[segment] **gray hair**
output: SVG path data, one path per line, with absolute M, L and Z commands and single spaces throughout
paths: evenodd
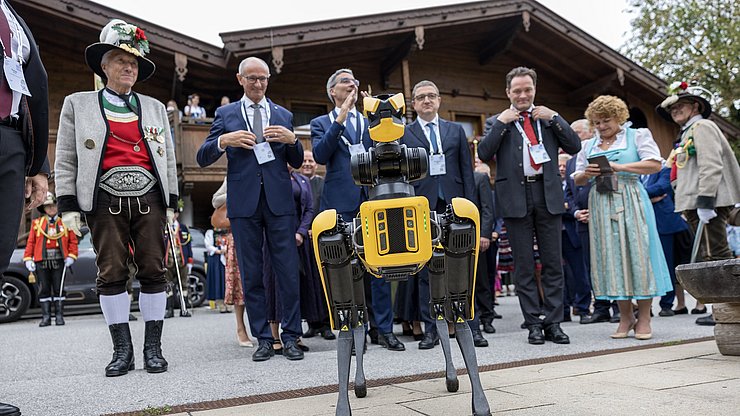
M 108 63 L 111 58 L 114 52 L 118 51 L 115 49 L 111 49 L 103 54 L 101 58 L 101 64 L 100 62 L 101 67 L 103 65 L 109 64 Z
M 354 77 L 353 71 L 350 69 L 344 68 L 336 71 L 331 75 L 327 81 L 326 88 L 327 95 L 330 101 L 330 102 L 334 103 L 334 100 L 330 92 L 331 89 L 336 86 L 338 80 L 337 78 L 339 74 L 346 73 Z
M 248 64 L 253 63 L 257 63 L 261 65 L 267 70 L 268 74 L 270 73 L 268 64 L 263 60 L 257 57 L 247 57 L 241 61 L 239 65 L 238 70 L 239 75 L 242 75 L 244 69 Z
M 439 90 L 435 83 L 431 81 L 427 80 L 423 80 L 421 81 L 420 81 L 413 87 L 412 92 L 412 99 L 416 96 L 416 92 L 419 88 L 424 87 L 433 87 L 436 91 L 439 96 Z
M 591 127 L 587 119 L 579 119 L 571 123 L 571 128 L 576 129 L 578 126 L 583 125 L 586 130 L 591 131 Z

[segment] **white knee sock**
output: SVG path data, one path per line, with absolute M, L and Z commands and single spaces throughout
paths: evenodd
M 103 312 L 106 322 L 109 326 L 115 324 L 128 323 L 128 321 L 130 310 L 130 301 L 128 293 L 124 292 L 116 295 L 101 295 L 99 296 L 101 308 Z
M 142 314 L 143 319 L 145 322 L 163 320 L 164 318 L 166 306 L 166 292 L 163 291 L 158 293 L 140 293 L 139 298 L 139 308 Z

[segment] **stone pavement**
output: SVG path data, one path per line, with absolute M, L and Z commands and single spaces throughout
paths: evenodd
M 493 414 L 520 415 L 654 415 L 664 414 L 679 415 L 740 415 L 740 357 L 721 356 L 713 340 L 669 346 L 661 346 L 626 352 L 483 372 L 480 376 Z M 368 389 L 367 398 L 357 399 L 349 392 L 354 415 L 434 416 L 470 414 L 470 387 L 467 376 L 460 376 L 460 390 L 456 393 L 448 393 L 445 389 L 444 378 L 394 384 Z M 335 393 L 205 411 L 197 411 L 175 414 L 181 416 L 303 415 L 334 416 Z
M 170 363 L 169 372 L 149 375 L 140 367 L 144 325 L 141 320 L 131 323 L 136 355 L 136 370 L 123 377 L 105 378 L 103 369 L 110 359 L 112 351 L 109 333 L 101 314 L 70 317 L 65 326 L 38 328 L 36 318 L 0 326 L 0 401 L 18 405 L 25 415 L 95 415 L 125 412 L 153 415 L 168 408 L 178 412 L 208 409 L 201 404 L 222 400 L 221 407 L 271 400 L 257 411 L 237 414 L 280 414 L 303 415 L 311 409 L 311 403 L 324 403 L 316 414 L 329 413 L 336 400 L 335 393 L 320 397 L 316 393 L 329 393 L 337 384 L 335 342 L 312 337 L 303 341 L 312 349 L 303 361 L 292 362 L 279 355 L 264 363 L 255 363 L 250 360 L 253 349 L 239 347 L 236 341 L 233 314 L 221 314 L 200 307 L 191 318 L 169 318 L 164 325 L 163 352 Z M 526 341 L 527 332 L 518 327 L 522 320 L 516 297 L 503 297 L 497 310 L 505 319 L 495 321 L 497 333 L 485 335 L 491 346 L 476 349 L 480 367 L 498 369 L 520 363 L 539 364 L 535 367 L 484 372 L 484 385 L 495 410 L 520 408 L 539 403 L 545 409 L 556 407 L 558 395 L 550 395 L 547 388 L 534 399 L 520 400 L 529 388 L 539 388 L 536 383 L 523 383 L 537 374 L 545 375 L 565 364 L 585 362 L 581 360 L 558 363 L 549 361 L 612 352 L 620 349 L 670 344 L 711 337 L 714 329 L 694 325 L 695 316 L 685 315 L 664 318 L 656 316 L 653 322 L 654 338 L 648 341 L 609 339 L 617 325 L 607 323 L 580 325 L 576 322 L 562 324 L 572 341 L 571 345 L 529 345 Z M 399 337 L 408 347 L 405 352 L 391 352 L 371 344 L 365 357 L 365 371 L 370 389 L 368 398 L 354 401 L 360 415 L 362 406 L 394 405 L 396 397 L 379 391 L 402 392 L 412 399 L 426 399 L 414 404 L 404 404 L 400 414 L 420 414 L 411 406 L 421 406 L 418 411 L 430 414 L 448 403 L 456 410 L 445 414 L 466 414 L 469 410 L 465 376 L 461 376 L 461 394 L 446 394 L 441 380 L 426 380 L 444 368 L 441 347 L 421 352 L 410 337 Z M 684 375 L 666 369 L 671 376 L 660 383 L 652 377 L 641 380 L 658 387 L 665 387 L 665 382 L 692 384 L 731 375 L 720 372 L 703 377 L 701 371 Z M 594 358 L 599 365 L 575 366 L 588 375 L 577 376 L 576 380 L 593 378 L 603 371 L 615 371 L 610 364 L 615 354 Z M 600 395 L 602 385 L 592 382 L 590 387 L 575 386 L 564 399 L 573 407 L 586 395 Z M 299 412 L 278 412 L 276 397 L 296 398 L 296 391 L 306 397 Z M 669 347 L 630 352 L 637 366 L 641 356 L 656 357 L 650 364 L 669 362 L 674 358 L 659 358 Z M 453 359 L 458 369 L 463 367 L 458 347 L 453 346 Z M 555 379 L 554 384 L 570 385 L 571 379 Z M 716 353 L 710 342 L 703 352 L 709 355 Z M 713 406 L 720 407 L 724 403 L 718 398 L 712 398 Z M 397 381 L 421 380 L 416 384 L 401 384 Z M 693 363 L 681 355 L 679 363 Z M 430 391 L 440 393 L 435 402 Z M 688 408 L 680 407 L 670 412 L 680 412 Z M 627 403 L 640 403 L 632 397 Z M 537 406 L 525 411 L 537 412 Z M 383 409 L 374 408 L 369 414 Z M 735 384 L 734 394 L 740 391 Z

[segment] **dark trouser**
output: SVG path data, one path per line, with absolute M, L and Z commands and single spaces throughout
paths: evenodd
M 60 259 L 58 262 L 58 267 L 54 269 L 50 268 L 41 267 L 42 262 L 37 262 L 36 274 L 39 288 L 38 295 L 39 302 L 49 302 L 64 299 L 64 293 L 60 294 L 61 280 L 64 266 L 64 262 Z
M 370 328 L 376 328 L 380 334 L 392 333 L 393 329 L 393 311 L 391 295 L 391 284 L 383 279 L 376 278 L 369 273 L 365 273 L 364 279 L 365 289 L 366 305 L 368 312 L 368 317 Z M 343 212 L 339 213 L 345 222 L 351 223 L 359 211 L 359 206 L 357 211 L 351 212 Z
M 494 318 L 494 305 L 493 292 L 490 279 L 488 277 L 488 263 L 487 252 L 496 249 L 495 243 L 492 243 L 486 252 L 480 252 L 478 255 L 478 261 L 475 288 L 475 305 L 476 317 L 483 322 L 492 322 Z
M 573 245 L 566 231 L 562 230 L 563 257 L 569 269 L 569 273 L 565 273 L 565 282 L 564 297 L 566 305 L 578 308 L 578 314 L 588 313 L 590 311 L 591 295 L 591 288 L 589 275 L 587 271 L 582 247 L 577 247 Z
M 659 234 L 659 236 L 672 283 L 673 290 L 669 291 L 663 296 L 661 298 L 659 304 L 662 309 L 670 309 L 673 307 L 673 303 L 675 299 L 675 288 L 676 280 L 674 255 L 673 251 L 674 247 L 674 233 L 669 234 Z
M 17 245 L 17 239 L 24 202 L 25 164 L 25 150 L 20 132 L 7 126 L 0 126 L 0 211 L 4 219 L 0 222 L 0 279 L 7 268 L 14 249 Z
M 546 205 L 543 180 L 527 183 L 525 188 L 527 207 L 527 214 L 522 218 L 504 218 L 511 244 L 515 267 L 515 282 L 522 312 L 527 325 L 559 323 L 563 320 L 563 273 L 561 261 L 561 232 L 562 226 L 561 215 L 550 214 Z M 535 266 L 533 245 L 536 234 L 542 268 L 541 282 L 544 295 L 543 304 L 541 308 L 538 288 L 535 279 Z M 544 320 L 539 318 L 541 313 L 545 315 Z
M 726 226 L 729 214 L 733 206 L 715 208 L 717 216 L 704 225 L 697 257 L 697 261 L 712 261 L 717 260 L 730 259 L 734 257 L 727 240 Z M 696 232 L 699 221 L 696 210 L 685 210 L 684 214 L 691 228 Z
M 97 287 L 99 295 L 115 295 L 126 292 L 126 287 L 130 271 L 127 263 L 131 255 L 129 244 L 133 250 L 132 260 L 136 270 L 136 278 L 140 281 L 141 293 L 159 293 L 165 290 L 166 285 L 164 261 L 167 241 L 164 235 L 164 229 L 166 225 L 166 208 L 159 191 L 150 192 L 140 197 L 119 197 L 113 196 L 99 189 L 96 208 L 92 214 L 86 214 L 86 219 L 91 231 L 92 242 L 96 255 L 96 262 L 98 269 Z
M 269 209 L 263 187 L 255 213 L 250 217 L 230 218 L 237 256 L 243 284 L 247 311 L 252 335 L 261 341 L 274 341 L 267 319 L 267 306 L 266 293 L 263 276 L 263 244 L 266 239 L 268 249 L 272 258 L 277 259 L 272 265 L 275 276 L 276 292 L 282 308 L 282 318 L 281 322 L 283 343 L 295 340 L 302 335 L 300 308 L 299 258 L 295 243 L 296 218 L 294 214 L 286 215 L 274 215 Z

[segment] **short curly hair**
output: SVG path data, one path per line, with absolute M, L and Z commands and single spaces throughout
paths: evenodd
M 621 99 L 615 96 L 606 95 L 602 95 L 593 100 L 588 106 L 584 115 L 591 125 L 593 125 L 593 120 L 597 118 L 614 118 L 621 125 L 629 119 L 629 111 L 625 102 Z

